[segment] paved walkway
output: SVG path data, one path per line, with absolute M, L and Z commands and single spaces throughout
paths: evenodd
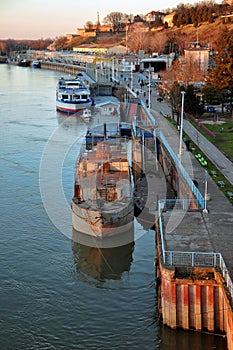
M 200 149 L 210 160 L 215 166 L 225 177 L 233 186 L 233 163 L 214 145 L 201 134 L 191 123 L 186 120 L 184 120 L 184 130 L 185 132 L 190 138 Z
M 191 123 L 184 119 L 183 130 L 190 138 L 200 149 L 208 158 L 233 186 L 233 163 L 215 146 L 202 135 Z M 165 102 L 157 102 L 155 92 L 153 91 L 154 95 L 152 95 L 151 102 L 151 109 L 162 114 L 171 115 L 171 110 L 169 105 Z
M 231 204 L 217 186 L 209 175 L 207 175 L 208 191 L 210 198 L 207 202 L 208 215 L 202 212 L 190 213 L 191 212 L 182 213 L 173 211 L 172 216 L 166 223 L 165 228 L 165 242 L 167 250 L 183 251 L 210 252 L 216 252 L 221 253 L 232 281 L 233 281 L 233 241 L 232 237 L 233 231 L 233 209 Z M 159 128 L 163 133 L 173 150 L 177 155 L 179 143 L 179 135 L 175 127 L 170 124 L 161 114 L 161 112 L 168 114 L 169 112 L 168 107 L 164 102 L 160 103 L 153 98 L 151 112 L 155 117 Z M 191 152 L 185 151 L 181 159 L 182 164 L 188 173 L 192 172 L 192 179 L 197 180 L 199 190 L 204 196 L 205 174 L 205 170 L 196 159 Z M 208 157 L 214 158 L 213 151 L 224 163 L 225 156 L 214 151 L 208 148 Z M 229 168 L 232 164 L 227 165 L 221 165 L 221 170 L 226 172 L 232 174 Z M 207 145 L 200 135 L 199 141 L 207 151 Z M 195 141 L 196 134 L 190 133 Z M 222 164 L 219 159 L 217 164 Z

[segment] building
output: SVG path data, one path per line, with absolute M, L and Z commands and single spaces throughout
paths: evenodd
M 126 46 L 119 44 L 121 45 L 117 45 L 109 47 L 108 52 L 108 54 L 113 55 L 125 55 L 126 53 Z
M 78 28 L 77 30 L 77 34 L 78 36 L 89 37 L 94 37 L 98 34 L 105 33 L 112 33 L 113 31 L 113 25 L 111 24 L 103 24 L 105 25 L 97 24 L 89 24 L 89 25 L 83 28 Z
M 146 17 L 146 22 L 150 22 L 148 23 L 154 22 L 158 20 L 161 20 L 163 23 L 165 14 L 161 12 L 157 11 L 152 11 L 148 13 L 147 13 L 145 17 Z
M 147 69 L 154 73 L 165 70 L 170 68 L 174 59 L 174 54 L 169 54 L 171 55 L 162 55 L 155 57 L 149 57 L 141 59 L 140 64 L 140 69 L 145 70 Z
M 100 115 L 103 116 L 114 116 L 118 117 L 120 114 L 120 105 L 119 103 L 114 101 L 108 100 L 103 102 L 97 103 L 95 107 L 98 109 Z
M 77 47 L 73 47 L 73 51 L 75 52 L 84 53 L 88 53 L 95 54 L 93 53 L 102 54 L 107 53 L 108 51 L 109 46 L 100 46 L 93 44 L 84 44 Z
M 73 48 L 73 51 L 83 53 L 103 54 L 114 55 L 125 55 L 126 51 L 126 47 L 123 45 L 109 45 L 109 44 L 98 46 L 100 45 L 90 44 L 81 44 L 80 46 L 76 47 Z
M 66 34 L 66 37 L 69 42 L 73 40 L 73 39 L 77 37 L 77 34 Z
M 208 69 L 209 61 L 209 49 L 207 48 L 203 48 L 198 45 L 193 45 L 193 48 L 192 46 L 189 48 L 184 50 L 184 54 L 185 62 L 187 62 L 198 66 L 201 70 L 203 74 L 207 74 L 206 73 Z
M 175 11 L 169 14 L 165 15 L 163 19 L 164 23 L 167 23 L 168 25 L 168 27 L 173 27 L 174 23 L 173 25 L 173 20 L 174 16 L 176 13 Z

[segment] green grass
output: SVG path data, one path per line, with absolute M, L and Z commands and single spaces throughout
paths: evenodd
M 205 124 L 206 127 L 216 135 L 216 139 L 215 140 L 211 139 L 211 140 L 215 145 L 217 147 L 232 161 L 233 161 L 233 121 L 227 121 L 222 124 L 217 124 L 213 125 Z M 203 134 L 207 134 L 203 131 L 202 132 Z
M 204 167 L 212 178 L 214 182 L 218 185 L 219 180 L 224 182 L 224 187 L 220 187 L 219 185 L 219 189 L 224 193 L 226 197 L 233 206 L 233 198 L 230 198 L 228 194 L 228 192 L 232 192 L 233 194 L 233 187 L 231 184 L 223 175 L 210 161 L 205 155 L 197 146 L 196 144 L 191 141 L 191 143 L 190 145 L 193 150 L 192 152 L 194 155 L 199 154 L 204 157 L 207 161 L 207 165 L 205 166 Z M 187 139 L 189 138 L 187 137 L 186 137 Z
M 203 135 L 226 155 L 229 159 L 233 158 L 233 131 L 230 131 L 233 126 L 233 120 L 228 121 L 223 124 L 212 125 L 206 124 L 205 125 L 208 129 L 216 134 L 216 139 L 211 138 L 206 132 L 195 123 L 189 119 L 189 122 L 193 124 L 196 129 L 200 131 Z M 233 206 L 233 198 L 229 198 L 228 192 L 233 192 L 233 187 L 231 184 L 215 166 L 205 155 L 192 140 L 190 146 L 194 155 L 199 154 L 207 160 L 207 165 L 204 167 L 217 185 L 219 181 L 223 181 L 225 185 L 222 187 L 219 186 L 219 188 L 225 195 L 229 201 Z M 167 118 L 168 121 L 176 127 L 175 121 L 170 118 Z M 189 136 L 183 132 L 183 139 L 189 140 Z

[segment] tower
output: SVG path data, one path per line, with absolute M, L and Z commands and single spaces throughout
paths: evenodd
M 97 12 L 97 24 L 98 28 L 100 25 L 99 16 L 99 12 Z

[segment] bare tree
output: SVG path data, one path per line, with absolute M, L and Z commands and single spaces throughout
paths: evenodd
M 93 24 L 91 21 L 87 21 L 85 25 L 85 29 L 86 28 L 90 30 L 92 28 Z
M 158 54 L 160 54 L 164 52 L 165 45 L 167 40 L 166 34 L 163 32 L 156 32 L 150 35 L 150 50 L 153 52 L 158 52 Z
M 68 40 L 66 36 L 61 36 L 57 38 L 56 38 L 54 42 L 54 44 L 53 42 L 55 48 L 58 49 L 62 50 L 67 48 L 68 44 Z
M 128 15 L 120 12 L 112 12 L 106 16 L 103 20 L 104 23 L 107 24 L 112 24 L 114 32 L 117 32 L 125 26 L 126 19 L 128 18 Z
M 149 44 L 150 38 L 146 32 L 130 32 L 128 36 L 128 46 L 132 52 L 138 53 L 140 49 L 141 50 L 147 51 Z

